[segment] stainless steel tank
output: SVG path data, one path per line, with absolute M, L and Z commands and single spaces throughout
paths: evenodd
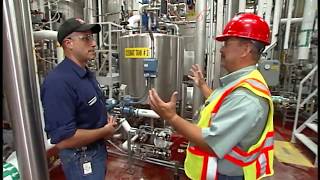
M 154 56 L 158 61 L 158 72 L 157 76 L 154 80 L 154 87 L 158 92 L 160 97 L 165 101 L 169 101 L 171 96 L 174 91 L 179 91 L 178 100 L 182 99 L 181 98 L 181 90 L 183 70 L 183 38 L 178 36 L 173 35 L 169 35 L 157 33 L 153 33 L 154 41 Z M 144 33 L 140 34 L 127 35 L 120 38 L 119 48 L 120 58 L 120 79 L 121 83 L 127 85 L 127 90 L 128 94 L 134 97 L 141 97 L 147 93 L 146 88 L 146 79 L 144 76 L 143 58 L 125 58 L 125 48 L 151 48 L 152 46 L 150 35 L 148 33 Z
M 59 1 L 58 3 L 59 13 L 60 11 L 63 15 L 64 20 L 75 17 L 78 18 L 84 19 L 84 0 L 69 0 L 67 1 Z

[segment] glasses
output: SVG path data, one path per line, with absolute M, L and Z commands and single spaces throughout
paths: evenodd
M 82 40 L 85 41 L 90 42 L 88 41 L 93 41 L 94 39 L 94 35 L 92 34 L 88 34 L 86 35 L 80 35 L 68 37 L 67 39 L 72 39 L 73 37 L 77 37 Z

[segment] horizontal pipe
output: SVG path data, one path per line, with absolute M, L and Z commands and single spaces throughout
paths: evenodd
M 128 140 L 127 140 L 121 145 L 122 149 L 123 149 L 127 151 L 128 151 Z M 134 136 L 131 138 L 131 143 L 132 143 L 140 136 L 138 134 Z
M 140 20 L 140 15 L 134 15 L 128 18 L 128 24 L 129 22 L 128 26 L 133 27 L 135 27 L 136 22 L 137 24 Z M 137 28 L 139 26 L 137 25 L 136 25 Z
M 303 18 L 291 18 L 291 23 L 302 22 Z M 286 18 L 282 18 L 281 20 L 280 18 L 280 23 L 285 23 L 289 20 Z
M 120 125 L 123 127 L 126 132 L 129 132 L 131 128 L 130 124 L 128 122 L 125 118 L 122 118 L 120 121 Z
M 47 30 L 42 30 L 40 31 L 33 31 L 34 40 L 37 41 L 46 39 L 51 40 L 57 40 L 57 33 L 58 33 L 57 31 Z
M 155 111 L 146 109 L 135 109 L 134 112 L 136 116 L 141 117 L 156 118 L 160 118 L 160 117 Z
M 169 29 L 173 29 L 174 30 L 174 34 L 179 36 L 180 34 L 179 26 L 176 24 L 169 23 L 159 22 L 160 25 L 163 25 Z

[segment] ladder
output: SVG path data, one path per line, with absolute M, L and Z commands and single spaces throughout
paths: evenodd
M 306 103 L 313 99 L 314 96 L 317 95 L 318 91 L 318 87 L 316 87 L 302 102 L 302 90 L 304 82 L 308 80 L 310 77 L 314 77 L 316 75 L 318 68 L 317 64 L 303 79 L 300 83 L 299 86 L 297 104 L 295 116 L 294 123 L 291 140 L 292 143 L 295 143 L 297 138 L 299 140 L 314 153 L 316 157 L 314 162 L 314 166 L 317 167 L 318 155 L 318 148 L 317 144 L 313 141 L 312 142 L 311 138 L 301 132 L 306 128 L 308 128 L 312 130 L 317 133 L 318 129 L 318 121 L 317 114 L 318 116 L 318 111 L 314 112 L 309 118 L 298 127 L 296 126 L 298 125 L 299 111 Z

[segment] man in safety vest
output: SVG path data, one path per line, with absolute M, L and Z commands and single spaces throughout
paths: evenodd
M 187 151 L 184 167 L 186 175 L 192 180 L 218 179 L 239 180 L 237 179 L 254 180 L 273 175 L 273 105 L 268 87 L 263 77 L 257 69 L 256 65 L 265 46 L 270 44 L 270 32 L 268 24 L 259 16 L 249 13 L 244 13 L 236 16 L 225 26 L 223 34 L 216 37 L 216 41 L 224 41 L 224 46 L 220 49 L 222 65 L 229 73 L 220 79 L 220 86 L 214 90 L 210 89 L 205 82 L 201 69 L 198 65 L 193 65 L 191 70 L 192 74 L 189 76 L 205 97 L 206 101 L 194 118 L 196 125 L 185 120 L 176 114 L 176 98 L 177 92 L 174 92 L 170 101 L 166 103 L 162 101 L 154 89 L 149 91 L 149 103 L 152 109 L 156 111 L 161 117 L 169 122 L 179 133 L 183 135 L 190 141 Z

